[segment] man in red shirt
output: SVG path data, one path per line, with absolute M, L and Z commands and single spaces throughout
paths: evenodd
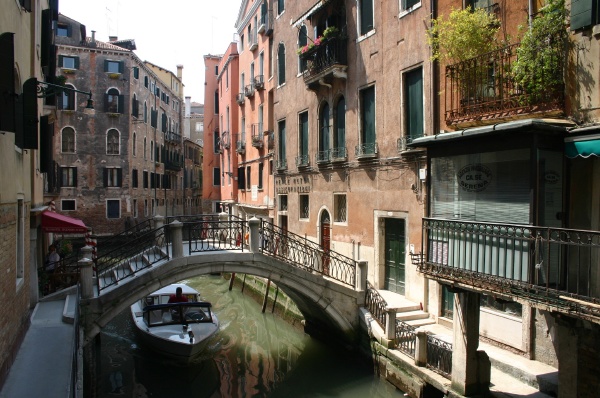
M 177 286 L 176 293 L 171 295 L 170 296 L 168 303 L 173 303 L 188 302 L 188 298 L 182 294 L 182 288 Z

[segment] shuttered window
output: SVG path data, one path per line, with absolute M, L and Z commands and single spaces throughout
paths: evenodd
M 330 146 L 330 110 L 329 106 L 326 102 L 322 108 L 320 116 L 320 123 L 319 146 L 319 151 L 328 151 Z
M 497 222 L 521 224 L 529 224 L 530 218 L 530 196 L 531 184 L 529 150 L 525 149 L 481 153 L 435 158 L 431 159 L 431 213 L 434 218 L 488 222 Z
M 61 177 L 60 184 L 61 182 L 61 187 L 77 187 L 77 168 L 75 167 L 61 167 L 60 169 Z
M 14 33 L 4 33 L 0 35 L 0 93 L 4 94 L 0 96 L 0 127 L 0 131 L 9 132 L 16 132 L 15 115 L 16 103 L 14 93 L 15 86 L 14 63 Z
M 104 187 L 122 187 L 122 168 L 104 168 L 103 173 Z
M 278 144 L 279 156 L 280 162 L 286 160 L 286 124 L 285 120 L 282 120 L 278 122 Z
M 304 48 L 307 44 L 308 37 L 307 34 L 307 29 L 305 25 L 302 25 L 299 31 L 298 40 L 298 48 Z M 307 60 L 301 56 L 303 54 L 299 54 L 299 72 L 304 72 L 307 68 Z
M 304 112 L 299 115 L 299 156 L 308 156 L 308 112 Z
M 278 85 L 280 85 L 284 84 L 286 80 L 285 71 L 285 46 L 281 42 L 278 47 Z
M 345 100 L 342 96 L 338 101 L 336 106 L 335 129 L 335 137 L 334 148 L 340 149 L 345 147 L 345 115 L 346 111 L 345 106 Z M 338 156 L 341 157 L 340 155 L 338 150 Z
M 242 167 L 238 167 L 238 189 L 242 190 L 246 189 L 246 184 L 245 169 L 242 165 Z
M 415 138 L 423 136 L 423 121 L 424 117 L 423 112 L 423 85 L 422 68 L 418 68 L 405 74 L 404 82 L 405 84 L 405 106 L 406 134 L 408 137 Z
M 136 169 L 132 169 L 132 187 L 134 188 L 138 188 L 138 170 Z

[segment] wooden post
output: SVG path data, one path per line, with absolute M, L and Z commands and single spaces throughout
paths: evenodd
M 235 279 L 235 275 L 237 274 L 233 273 L 232 272 L 230 281 L 229 286 L 229 291 L 231 291 L 234 284 Z
M 277 285 L 276 286 L 276 290 L 274 299 L 272 308 L 272 312 L 273 314 L 276 306 L 276 303 L 278 296 L 279 289 Z
M 268 279 L 267 282 L 265 294 L 262 307 L 262 313 L 265 313 L 266 305 L 267 305 L 269 292 L 271 281 L 272 280 Z

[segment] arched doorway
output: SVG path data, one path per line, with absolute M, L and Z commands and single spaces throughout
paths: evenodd
M 331 240 L 331 233 L 330 216 L 328 211 L 324 210 L 321 214 L 320 221 L 321 230 L 321 234 L 320 245 L 323 251 L 322 261 L 323 269 L 323 274 L 328 275 L 329 273 L 329 266 L 330 260 L 329 256 Z

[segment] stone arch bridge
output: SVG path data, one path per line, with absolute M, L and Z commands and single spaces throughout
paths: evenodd
M 84 256 L 79 262 L 81 286 L 80 313 L 84 336 L 84 345 L 91 341 L 115 316 L 143 297 L 165 286 L 191 277 L 212 273 L 243 273 L 270 279 L 293 300 L 304 316 L 306 333 L 325 333 L 343 342 L 355 342 L 359 328 L 359 308 L 364 304 L 367 262 L 358 262 L 334 252 L 324 251 L 314 243 L 257 219 L 242 221 L 223 214 L 209 219 L 181 222 L 176 220 L 165 224 L 162 216 L 155 219 L 154 228 L 132 239 L 122 246 L 106 251 L 93 261 L 90 247 L 83 248 Z

